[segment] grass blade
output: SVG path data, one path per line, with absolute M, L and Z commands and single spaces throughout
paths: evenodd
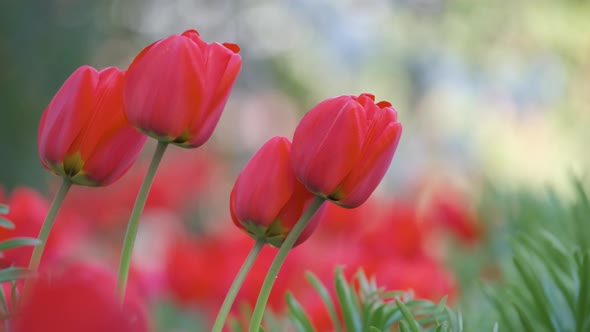
M 13 238 L 0 242 L 0 251 L 2 251 L 18 247 L 25 246 L 35 246 L 41 243 L 40 242 L 39 240 L 34 238 L 20 237 L 15 237 L 17 238 Z
M 341 324 L 339 319 L 333 302 L 327 289 L 323 284 L 313 273 L 307 272 L 306 275 L 307 280 L 311 283 L 315 290 L 317 291 L 325 305 L 328 311 L 333 323 L 334 329 L 337 332 L 342 332 Z

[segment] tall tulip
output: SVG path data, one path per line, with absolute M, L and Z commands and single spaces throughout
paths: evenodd
M 397 113 L 388 101 L 376 103 L 373 95 L 362 94 L 358 96 L 341 96 L 328 99 L 320 103 L 308 112 L 295 130 L 292 146 L 291 161 L 296 176 L 310 191 L 343 207 L 352 208 L 359 206 L 367 200 L 382 179 L 390 165 L 400 139 L 403 126 L 397 120 Z
M 203 41 L 196 30 L 188 30 L 180 35 L 173 35 L 149 45 L 138 54 L 128 69 L 124 85 L 124 100 L 127 119 L 138 130 L 158 140 L 158 145 L 137 197 L 129 220 L 120 261 L 118 289 L 120 297 L 123 298 L 134 244 L 140 218 L 157 169 L 168 144 L 173 144 L 187 148 L 196 148 L 205 143 L 211 136 L 219 120 L 241 67 L 241 59 L 238 45 L 227 43 L 222 44 L 216 43 L 209 44 Z
M 196 30 L 189 30 L 180 35 L 174 35 L 156 42 L 144 49 L 134 60 L 129 68 L 125 83 L 125 101 L 127 117 L 135 128 L 161 141 L 175 144 L 183 147 L 192 148 L 200 146 L 208 140 L 217 124 L 241 67 L 241 59 L 238 45 L 227 43 L 222 44 L 216 43 L 209 44 L 203 41 Z
M 100 71 L 88 66 L 82 66 L 77 69 L 65 82 L 46 108 L 42 116 L 39 129 L 38 144 L 39 154 L 44 167 L 76 184 L 92 186 L 104 186 L 116 181 L 130 168 L 137 158 L 146 140 L 145 138 L 130 126 L 125 117 L 123 109 L 123 90 L 124 72 L 114 67 L 107 68 Z
M 318 200 L 296 179 L 290 164 L 291 142 L 285 137 L 274 137 L 264 144 L 246 165 L 238 177 L 230 196 L 230 211 L 233 222 L 242 230 L 255 239 L 256 243 L 242 266 L 225 298 L 216 320 L 212 331 L 220 332 L 239 289 L 264 244 L 266 243 L 281 248 L 272 265 L 268 274 L 276 276 L 288 252 L 292 247 L 301 243 L 309 237 L 318 224 L 321 214 L 313 216 L 324 200 Z M 267 298 L 273 285 L 266 282 L 261 294 L 265 293 Z
M 71 185 L 75 184 L 91 186 L 105 186 L 117 180 L 130 168 L 137 158 L 146 139 L 129 125 L 123 112 L 123 82 L 125 73 L 114 67 L 107 68 L 100 71 L 88 66 L 82 66 L 75 71 L 64 83 L 45 110 L 42 116 L 39 129 L 38 144 L 40 158 L 43 165 L 52 172 L 63 177 L 62 185 L 56 195 L 39 233 L 40 244 L 34 249 L 29 266 L 34 272 L 38 268 L 46 242 L 60 207 Z

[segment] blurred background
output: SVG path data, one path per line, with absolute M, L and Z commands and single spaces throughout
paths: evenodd
M 0 183 L 7 195 L 22 185 L 34 188 L 51 198 L 57 179 L 42 168 L 37 156 L 37 127 L 42 112 L 65 79 L 80 65 L 127 67 L 139 50 L 157 40 L 194 27 L 206 41 L 239 43 L 244 66 L 213 138 L 202 148 L 195 150 L 169 149 L 145 218 L 169 220 L 167 224 L 144 222 L 137 248 L 137 270 L 154 272 L 143 279 L 155 284 L 171 272 L 161 272 L 162 267 L 197 270 L 205 263 L 181 256 L 188 252 L 212 251 L 207 245 L 180 241 L 180 248 L 165 247 L 179 234 L 229 239 L 228 196 L 234 181 L 243 164 L 269 138 L 276 135 L 291 137 L 300 117 L 318 102 L 336 95 L 372 92 L 378 99 L 392 102 L 405 129 L 392 166 L 375 195 L 387 220 L 413 220 L 415 213 L 450 229 L 466 242 L 482 241 L 481 228 L 475 225 L 475 201 L 484 186 L 541 189 L 548 185 L 566 189 L 570 174 L 586 175 L 589 164 L 590 116 L 590 2 L 582 0 L 518 0 L 509 2 L 458 0 L 256 0 L 133 0 L 129 1 L 53 0 L 1 1 L 0 6 L 0 63 L 4 64 L 0 80 Z M 147 165 L 143 161 L 117 185 L 88 193 L 81 189 L 69 199 L 76 218 L 95 219 L 93 226 L 100 229 L 101 244 L 94 243 L 79 255 L 117 258 L 124 223 Z M 459 294 L 455 287 L 477 275 L 497 276 L 493 266 L 480 270 L 482 264 L 460 265 L 438 245 L 432 246 L 432 233 L 405 226 L 396 241 L 402 246 L 386 249 L 416 253 L 415 243 L 426 243 L 428 256 L 438 261 L 451 261 L 438 279 L 442 287 L 424 290 L 421 295 L 438 298 L 447 293 Z M 176 280 L 176 303 L 187 303 L 207 287 L 192 289 Z M 316 235 L 316 247 L 340 227 L 332 224 Z M 160 326 L 168 326 L 164 317 L 175 316 L 164 306 L 158 308 Z M 391 287 L 418 287 L 398 279 Z M 432 266 L 425 270 L 413 270 L 428 280 Z M 145 148 L 145 160 L 153 154 L 153 143 Z M 229 270 L 236 270 L 243 251 Z M 492 251 L 481 250 L 479 260 Z M 154 257 L 162 257 L 160 264 L 154 263 Z M 394 221 L 393 232 L 400 231 Z
M 230 158 L 248 156 L 270 136 L 279 135 L 290 137 L 299 118 L 311 107 L 323 99 L 336 95 L 369 92 L 394 104 L 405 126 L 401 145 L 386 184 L 390 188 L 432 172 L 470 179 L 484 175 L 505 183 L 523 182 L 537 184 L 560 181 L 570 171 L 580 172 L 589 163 L 586 147 L 590 134 L 588 130 L 590 97 L 590 6 L 587 1 L 520 0 L 502 4 L 490 1 L 476 3 L 466 0 L 368 0 L 213 1 L 86 1 L 39 0 L 35 1 L 2 1 L 0 61 L 5 65 L 0 80 L 0 156 L 0 183 L 9 188 L 22 184 L 44 188 L 48 175 L 41 169 L 36 152 L 37 125 L 41 114 L 53 95 L 71 72 L 83 63 L 97 67 L 116 66 L 125 68 L 142 48 L 156 40 L 192 28 L 198 29 L 206 41 L 235 42 L 241 45 L 244 67 L 211 146 L 228 152 Z

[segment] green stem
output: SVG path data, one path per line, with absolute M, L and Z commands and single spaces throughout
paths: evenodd
M 42 258 L 46 243 L 54 223 L 59 210 L 73 182 L 64 177 L 62 183 L 54 198 L 38 236 L 39 244 L 36 245 L 31 256 L 29 265 L 29 269 L 33 274 L 37 272 Z M 25 280 L 24 291 L 26 294 L 31 286 L 32 280 L 29 278 Z
M 234 280 L 230 288 L 220 309 L 212 330 L 212 332 L 221 332 L 233 303 L 244 280 L 264 245 L 266 241 L 263 239 L 258 239 L 245 260 Z
M 64 178 L 62 183 L 52 203 L 38 236 L 39 244 L 35 246 L 29 264 L 29 270 L 34 273 L 38 270 L 44 250 L 48 238 L 58 213 L 66 195 L 71 187 L 72 183 L 69 179 Z
M 258 297 L 250 323 L 249 332 L 257 332 L 259 331 L 265 309 L 270 293 L 279 271 L 290 250 L 292 249 L 296 241 L 311 219 L 324 202 L 325 198 L 316 196 L 307 209 L 297 222 L 281 246 L 266 276 Z
M 130 266 L 133 249 L 139 225 L 139 220 L 144 209 L 147 198 L 157 170 L 164 153 L 169 143 L 159 141 L 150 165 L 141 186 L 132 210 L 128 224 L 123 245 L 118 275 L 117 288 L 118 295 L 122 303 L 124 301 L 127 282 Z

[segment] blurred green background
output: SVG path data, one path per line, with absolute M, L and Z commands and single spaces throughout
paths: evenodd
M 280 1 L 196 0 L 101 1 L 79 0 L 30 0 L 26 1 L 1 1 L 0 6 L 0 58 L 3 68 L 0 78 L 0 182 L 7 190 L 21 184 L 45 189 L 50 176 L 41 168 L 36 151 L 37 128 L 41 113 L 61 84 L 74 69 L 84 64 L 100 67 L 115 65 L 124 69 L 142 48 L 156 40 L 192 28 L 198 29 L 206 41 L 236 42 L 242 47 L 243 71 L 213 139 L 208 146 L 244 160 L 270 136 L 281 135 L 290 136 L 303 113 L 321 100 L 335 95 L 371 92 L 380 100 L 389 100 L 399 112 L 405 130 L 398 153 L 384 184 L 385 189 L 401 187 L 431 176 L 454 177 L 469 183 L 484 176 L 496 183 L 560 184 L 569 172 L 584 173 L 589 161 L 587 146 L 590 134 L 590 2 L 579 0 L 551 1 L 547 0 L 487 1 L 453 0 L 294 0 Z

